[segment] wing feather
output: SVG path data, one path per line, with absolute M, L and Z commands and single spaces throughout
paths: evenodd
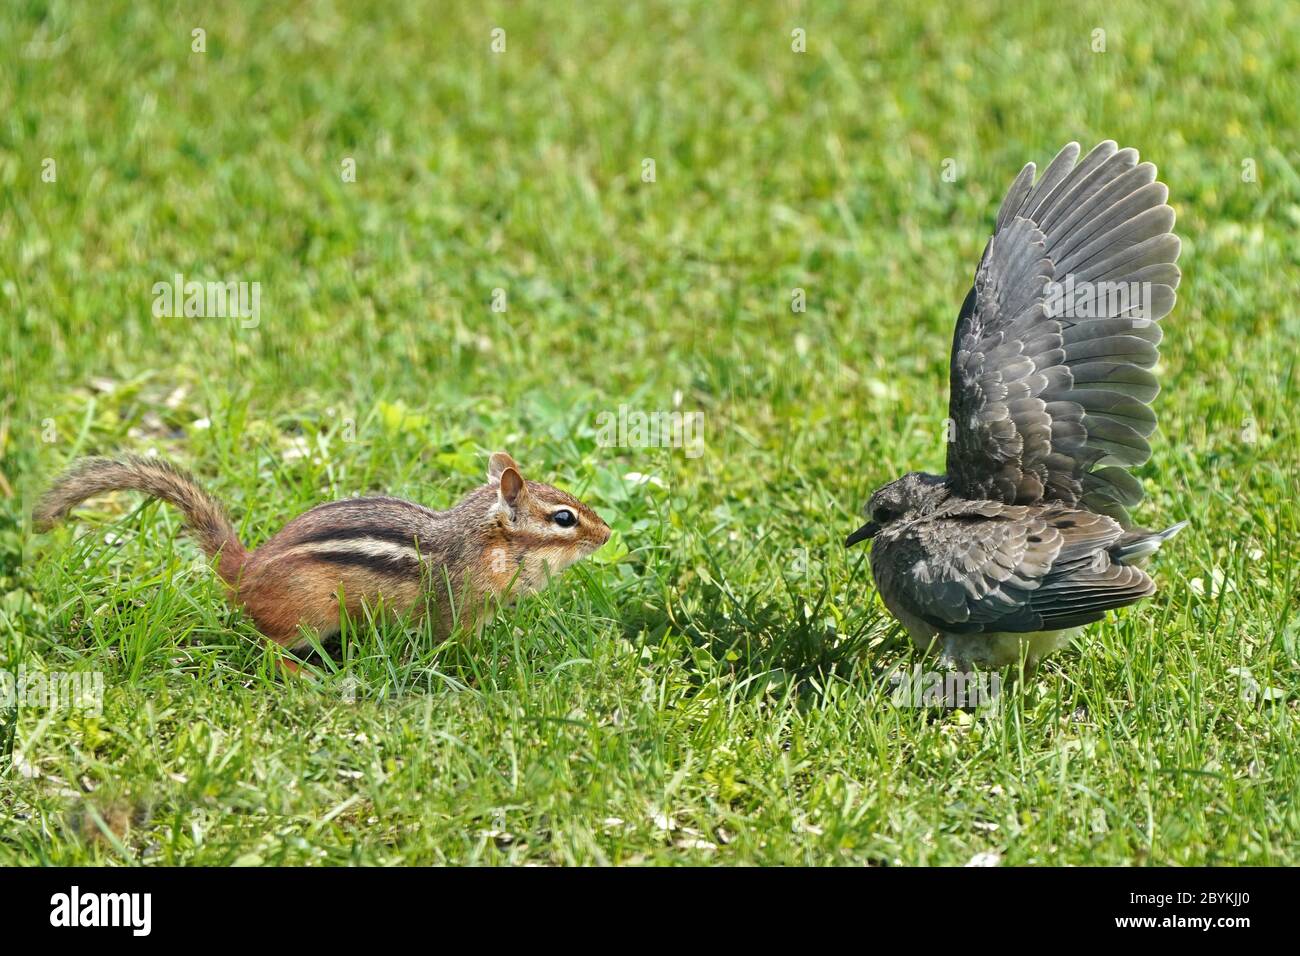
M 1113 519 L 1102 514 L 1066 509 L 1058 505 L 1031 507 L 1001 505 L 995 514 L 970 512 L 968 502 L 957 502 L 935 515 L 913 524 L 901 534 L 874 543 L 871 558 L 874 575 L 890 607 L 946 633 L 984 633 L 1029 632 L 1070 627 L 1098 620 L 1109 610 L 1129 605 L 1154 592 L 1154 583 L 1138 568 L 1121 564 L 1114 551 L 1131 536 Z
M 956 325 L 950 366 L 952 441 L 948 454 L 948 479 L 957 495 L 1019 505 L 1050 501 L 1096 508 L 1127 525 L 1127 509 L 1141 501 L 1141 485 L 1122 469 L 1146 462 L 1156 419 L 1149 406 L 1159 389 L 1151 368 L 1157 363 L 1162 331 L 1157 323 L 1173 310 L 1180 274 L 1176 262 L 1180 250 L 1166 188 L 1152 163 L 1139 163 L 1137 152 L 1107 140 L 1080 159 L 1078 144 L 1067 145 L 1035 180 L 1035 165 L 1027 165 L 1011 185 Z

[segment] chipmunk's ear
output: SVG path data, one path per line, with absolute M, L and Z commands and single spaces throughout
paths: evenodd
M 498 482 L 506 468 L 513 468 L 516 472 L 520 472 L 519 466 L 507 452 L 495 452 L 490 456 L 487 473 L 488 482 Z
M 500 473 L 498 493 L 500 501 L 507 506 L 512 515 L 526 495 L 526 485 L 519 471 L 511 464 Z

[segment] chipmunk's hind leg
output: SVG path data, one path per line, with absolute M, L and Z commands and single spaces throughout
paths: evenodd
M 300 651 L 309 645 L 308 629 L 313 629 L 325 640 L 339 631 L 339 584 L 337 578 L 324 575 L 320 567 L 311 563 L 281 556 L 270 560 L 259 551 L 251 555 L 236 585 L 234 599 L 252 618 L 259 630 L 271 641 L 287 650 Z

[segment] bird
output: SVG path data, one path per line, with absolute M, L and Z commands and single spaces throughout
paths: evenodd
M 846 538 L 846 548 L 871 539 L 870 570 L 883 603 L 922 651 L 936 650 L 953 669 L 1022 667 L 1031 674 L 1043 658 L 1065 646 L 1087 625 L 1155 593 L 1155 583 L 1140 565 L 1187 525 L 1186 521 L 1155 532 L 1134 526 L 1129 511 L 1143 499 L 1143 487 L 1129 469 L 1147 462 L 1156 419 L 1150 406 L 1159 389 L 1155 373 L 1162 319 L 1173 309 L 1180 277 L 1175 216 L 1154 165 L 1107 139 L 1081 158 L 1078 143 L 1066 144 L 1036 179 L 1035 163 L 1027 164 L 1011 184 L 956 321 L 951 350 L 945 474 L 910 472 L 872 492 L 863 511 L 868 521 Z

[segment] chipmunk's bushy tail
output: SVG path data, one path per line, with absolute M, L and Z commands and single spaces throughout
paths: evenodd
M 34 526 L 39 532 L 47 530 L 80 503 L 96 495 L 109 491 L 131 489 L 164 500 L 181 511 L 188 529 L 208 557 L 219 555 L 218 573 L 228 583 L 233 584 L 246 558 L 246 552 L 221 504 L 202 489 L 191 475 L 163 461 L 132 456 L 119 459 L 97 458 L 81 459 L 62 475 L 40 499 L 32 514 Z

